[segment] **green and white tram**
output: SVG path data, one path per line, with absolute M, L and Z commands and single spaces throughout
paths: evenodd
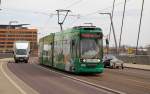
M 44 37 L 39 40 L 39 54 L 40 64 L 41 64 L 53 67 L 62 70 L 77 73 L 102 73 L 104 70 L 104 66 L 102 61 L 103 55 L 103 34 L 101 29 L 97 27 L 93 26 L 77 26 L 62 32 L 52 33 L 49 35 Z

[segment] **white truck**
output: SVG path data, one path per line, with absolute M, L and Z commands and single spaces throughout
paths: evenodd
M 30 42 L 28 41 L 15 41 L 14 44 L 13 51 L 14 55 L 14 59 L 17 64 L 19 61 L 21 62 L 25 61 L 23 62 L 28 63 L 29 58 L 30 54 Z

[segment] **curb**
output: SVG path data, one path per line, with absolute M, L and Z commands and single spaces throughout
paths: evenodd
M 148 69 L 138 68 L 132 67 L 124 66 L 124 68 L 136 69 L 140 70 L 149 71 L 150 71 L 150 69 Z

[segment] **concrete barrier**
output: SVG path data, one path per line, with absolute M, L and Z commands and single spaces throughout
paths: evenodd
M 132 55 L 129 55 L 125 56 L 118 56 L 118 58 L 122 60 L 126 63 L 140 64 L 149 65 L 150 65 L 150 55 L 134 55 L 130 56 Z

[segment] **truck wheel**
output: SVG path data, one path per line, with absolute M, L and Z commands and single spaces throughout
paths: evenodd
M 28 63 L 28 60 L 25 60 L 25 63 Z
M 18 60 L 15 60 L 15 63 L 18 63 Z
M 116 69 L 116 64 L 114 62 L 113 67 L 113 69 Z

